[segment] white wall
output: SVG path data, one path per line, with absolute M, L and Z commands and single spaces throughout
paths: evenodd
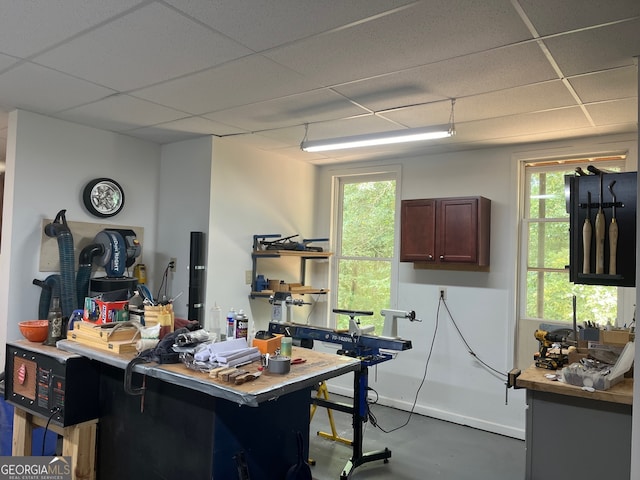
M 518 438 L 524 438 L 524 394 L 521 390 L 509 392 L 509 404 L 505 405 L 505 381 L 481 365 L 468 353 L 446 311 L 438 310 L 438 287 L 447 286 L 447 305 L 455 321 L 477 356 L 497 370 L 505 373 L 513 367 L 516 331 L 516 268 L 518 237 L 518 192 L 517 159 L 523 155 L 542 156 L 550 152 L 579 152 L 627 147 L 633 160 L 631 165 L 637 165 L 637 143 L 633 136 L 623 136 L 575 141 L 438 154 L 417 158 L 394 159 L 387 163 L 402 166 L 401 199 L 467 196 L 484 196 L 492 200 L 490 272 L 463 272 L 414 269 L 411 263 L 400 263 L 398 299 L 392 299 L 392 308 L 415 310 L 422 323 L 399 323 L 399 335 L 413 342 L 413 349 L 399 354 L 396 359 L 378 366 L 376 375 L 370 374 L 371 385 L 379 394 L 380 402 L 407 410 L 411 407 L 424 372 L 429 349 L 438 319 L 438 329 L 425 383 L 418 397 L 416 412 Z M 321 167 L 318 179 L 317 222 L 330 223 L 331 176 L 377 168 L 384 171 L 384 162 L 378 161 L 349 167 L 331 166 Z M 331 383 L 332 389 L 338 392 L 351 388 L 349 382 L 341 378 Z M 529 342 L 537 348 L 536 342 L 531 333 Z M 323 229 L 322 223 L 315 228 Z
M 311 237 L 318 235 L 313 229 L 316 167 L 276 154 L 271 154 L 245 146 L 231 139 L 214 138 L 211 177 L 211 206 L 209 224 L 206 300 L 209 309 L 216 303 L 221 307 L 223 318 L 229 308 L 242 309 L 247 313 L 256 330 L 266 329 L 271 316 L 271 307 L 266 298 L 249 300 L 250 286 L 245 284 L 245 272 L 252 268 L 251 255 L 253 235 L 274 233 L 286 236 L 296 234 Z M 288 280 L 292 281 L 300 266 L 283 259 Z M 271 272 L 283 273 L 279 265 L 261 265 L 262 271 L 269 278 Z
M 100 223 L 142 226 L 144 230 L 143 260 L 155 249 L 156 224 L 155 220 L 159 158 L 159 147 L 153 144 L 112 133 L 50 118 L 24 111 L 13 111 L 9 116 L 6 181 L 0 273 L 0 343 L 21 338 L 17 325 L 20 320 L 36 319 L 40 288 L 31 284 L 34 278 L 44 279 L 49 273 L 38 272 L 42 219 L 54 217 L 59 210 L 66 209 L 66 220 Z M 82 206 L 82 189 L 89 180 L 101 176 L 111 177 L 120 183 L 125 192 L 125 207 L 117 216 L 104 220 L 90 216 Z
M 173 304 L 176 317 L 186 319 L 188 315 L 189 291 L 190 232 L 204 232 L 207 237 L 210 212 L 210 191 L 212 139 L 209 135 L 195 139 L 164 145 L 161 150 L 160 175 L 156 213 L 158 234 L 156 255 L 147 274 L 154 279 L 154 297 L 157 293 L 170 258 L 177 258 L 176 272 L 168 274 L 168 299 L 180 295 Z

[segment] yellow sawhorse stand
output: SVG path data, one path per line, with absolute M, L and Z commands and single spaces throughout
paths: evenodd
M 336 429 L 332 409 L 326 408 L 331 430 L 331 433 L 319 431 L 318 430 L 317 435 L 327 439 L 343 443 L 349 446 L 353 446 L 353 441 L 339 436 Z M 324 380 L 319 386 L 317 391 L 316 398 L 322 398 L 325 400 L 329 400 L 329 395 L 327 386 Z M 317 408 L 317 404 L 311 404 L 310 420 L 312 420 Z M 309 463 L 313 465 L 315 461 L 309 458 Z
M 71 426 L 63 427 L 50 424 L 48 429 L 63 437 L 62 456 L 70 456 L 72 463 L 72 480 L 95 480 L 96 436 L 98 419 L 94 419 Z M 14 408 L 12 451 L 12 456 L 32 456 L 32 445 L 33 427 L 46 427 L 46 420 L 38 416 L 33 415 L 19 408 Z

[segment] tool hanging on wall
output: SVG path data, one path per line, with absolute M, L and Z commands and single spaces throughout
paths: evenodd
M 583 227 L 583 274 L 590 274 L 590 251 L 592 232 L 592 228 L 590 220 L 591 210 L 591 192 L 587 192 L 587 215 L 584 222 Z
M 617 180 L 613 180 L 609 185 L 608 188 L 611 193 L 613 205 L 612 206 L 612 219 L 609 228 L 609 249 L 610 253 L 609 262 L 609 275 L 616 275 L 616 261 L 618 234 L 618 225 L 616 219 L 616 196 L 612 189 Z
M 596 274 L 604 274 L 604 253 L 605 231 L 605 218 L 603 210 L 603 174 L 600 172 L 599 197 L 599 205 L 595 220 L 596 253 Z

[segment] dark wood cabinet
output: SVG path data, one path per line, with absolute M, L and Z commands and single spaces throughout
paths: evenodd
M 403 200 L 401 207 L 401 229 L 400 262 L 412 262 L 427 267 L 446 269 L 475 269 L 486 270 L 489 266 L 490 220 L 490 200 L 483 197 L 461 197 L 455 198 Z

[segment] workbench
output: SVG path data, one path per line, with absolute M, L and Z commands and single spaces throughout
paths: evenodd
M 123 387 L 125 367 L 135 354 L 118 355 L 68 340 L 63 340 L 58 343 L 58 348 L 84 356 L 100 365 L 100 414 L 97 459 L 98 480 L 130 478 L 195 479 L 226 479 L 239 478 L 239 468 L 245 468 L 251 480 L 280 480 L 285 477 L 288 469 L 298 461 L 296 432 L 301 431 L 304 441 L 304 458 L 308 458 L 308 447 L 311 389 L 324 380 L 360 370 L 360 361 L 353 358 L 294 347 L 292 356 L 306 359 L 305 363 L 292 365 L 290 374 L 276 375 L 265 372 L 254 381 L 237 386 L 210 378 L 208 374 L 188 369 L 183 364 L 137 364 L 134 369 L 133 388 L 144 388 L 144 394 L 137 396 L 126 394 Z M 257 363 L 242 368 L 257 368 Z
M 588 392 L 579 387 L 548 379 L 544 375 L 556 372 L 531 366 L 520 374 L 516 381 L 516 388 L 526 388 L 527 411 L 526 416 L 526 480 L 533 480 L 543 478 L 578 478 L 582 480 L 629 479 L 630 474 L 633 385 L 633 379 L 627 378 L 605 391 Z

